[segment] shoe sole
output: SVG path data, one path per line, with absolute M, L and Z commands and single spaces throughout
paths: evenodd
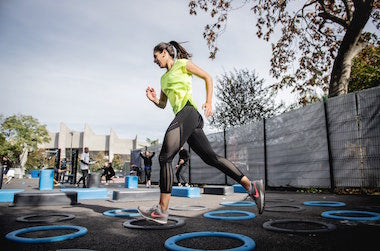
M 262 210 L 261 213 L 259 208 L 259 214 L 262 214 L 264 210 L 265 206 L 265 189 L 264 184 L 262 179 L 260 180 L 259 181 L 259 196 L 260 202 L 262 206 Z
M 157 219 L 151 218 L 147 216 L 146 216 L 141 212 L 139 208 L 137 208 L 138 211 L 142 217 L 149 221 L 153 221 L 160 224 L 164 225 L 167 224 L 167 221 L 165 222 Z

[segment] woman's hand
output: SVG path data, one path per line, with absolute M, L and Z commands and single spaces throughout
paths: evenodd
M 161 91 L 159 100 L 157 97 L 156 91 L 152 88 L 148 86 L 146 90 L 146 95 L 148 99 L 154 103 L 157 107 L 162 108 L 162 109 L 166 107 L 167 99 L 166 95 Z
M 148 86 L 146 90 L 146 95 L 149 100 L 153 102 L 155 102 L 157 99 L 156 91 L 154 90 L 155 89 Z
M 202 109 L 204 110 L 204 114 L 206 118 L 213 116 L 213 113 L 212 104 L 210 104 L 206 102 L 206 103 L 202 105 Z

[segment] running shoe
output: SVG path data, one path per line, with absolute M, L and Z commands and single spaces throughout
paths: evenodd
M 149 207 L 141 206 L 137 207 L 137 209 L 141 215 L 143 217 L 147 219 L 147 220 L 151 220 L 156 222 L 160 224 L 167 224 L 168 217 L 169 215 L 167 212 L 165 213 L 162 212 L 160 205 L 156 205 L 150 208 Z
M 251 181 L 250 185 L 250 189 L 248 191 L 249 196 L 254 200 L 258 209 L 260 215 L 261 214 L 262 214 L 264 210 L 265 202 L 265 191 L 264 184 L 262 179 L 254 181 Z
M 9 184 L 13 177 L 8 177 L 6 183 L 4 184 Z

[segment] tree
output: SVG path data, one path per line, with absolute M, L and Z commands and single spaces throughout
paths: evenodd
M 104 152 L 100 152 L 102 151 L 98 152 L 90 152 L 90 159 L 92 159 L 96 162 L 92 165 L 91 166 L 91 171 L 97 172 L 97 171 L 101 170 L 105 163 L 105 162 L 109 162 L 106 159 Z
M 152 146 L 160 144 L 159 143 L 159 139 L 153 140 L 149 138 L 147 138 L 146 141 L 148 143 Z
M 56 158 L 55 154 L 48 153 L 45 149 L 35 149 L 30 152 L 29 152 L 27 160 L 25 164 L 25 169 L 27 173 L 30 170 L 43 168 L 41 167 L 45 166 L 50 167 L 54 167 L 55 165 Z
M 31 151 L 28 155 L 28 157 L 27 161 L 25 165 L 26 171 L 28 171 L 34 169 L 38 169 L 43 166 L 45 161 L 46 155 L 45 151 L 42 149 L 38 149 Z
M 45 143 L 50 141 L 50 137 L 47 130 L 45 125 L 41 125 L 36 119 L 31 116 L 23 115 L 14 115 L 4 119 L 1 115 L 0 138 L 1 143 L 0 148 L 0 155 L 7 155 L 14 163 L 19 164 L 21 155 L 25 150 L 29 152 L 37 149 L 39 144 Z
M 224 129 L 231 126 L 241 125 L 272 116 L 283 106 L 279 105 L 275 105 L 273 100 L 271 97 L 269 89 L 263 86 L 263 79 L 259 80 L 254 71 L 250 72 L 248 69 L 236 70 L 236 68 L 233 72 L 225 73 L 219 78 L 217 78 L 216 93 L 218 100 L 216 104 L 215 115 L 211 118 L 210 125 L 215 127 Z
M 341 95 L 347 93 L 352 60 L 366 45 L 369 41 L 376 42 L 378 38 L 372 33 L 362 31 L 368 21 L 372 20 L 378 31 L 380 27 L 380 0 L 313 0 L 295 1 L 292 5 L 290 0 L 245 0 L 242 6 L 249 4 L 257 18 L 257 37 L 269 41 L 277 25 L 281 26 L 282 35 L 276 43 L 272 44 L 271 73 L 279 81 L 273 85 L 274 90 L 290 87 L 292 91 L 300 94 L 300 103 L 305 102 L 305 96 L 317 87 L 329 92 L 329 97 Z M 196 15 L 198 9 L 209 12 L 212 18 L 216 18 L 216 23 L 206 25 L 203 35 L 210 50 L 210 57 L 214 58 L 218 50 L 216 43 L 219 36 L 226 28 L 228 13 L 233 10 L 232 0 L 192 0 L 189 4 L 191 15 Z M 296 72 L 289 72 L 293 67 L 294 61 L 298 63 Z M 291 14 L 290 9 L 296 9 Z
M 113 168 L 118 169 L 122 169 L 123 165 L 123 160 L 121 156 L 122 155 L 116 154 L 115 154 L 113 158 L 112 163 Z
M 353 92 L 373 87 L 380 86 L 380 46 L 371 45 L 367 47 L 354 58 L 349 82 L 349 92 Z

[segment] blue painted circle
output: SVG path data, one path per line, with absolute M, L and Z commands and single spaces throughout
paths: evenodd
M 194 232 L 190 233 L 181 234 L 168 238 L 165 242 L 165 248 L 169 250 L 170 251 L 195 251 L 200 249 L 185 248 L 187 247 L 180 246 L 175 243 L 177 242 L 186 239 L 201 237 L 217 237 L 237 239 L 243 242 L 243 245 L 235 248 L 219 250 L 222 251 L 245 251 L 252 250 L 254 249 L 256 244 L 255 243 L 252 239 L 244 235 L 237 234 L 224 232 Z
M 345 203 L 341 202 L 333 201 L 307 201 L 302 204 L 306 205 L 311 206 L 334 207 L 338 207 L 345 206 Z
M 227 201 L 225 202 L 221 202 L 220 205 L 227 206 L 243 207 L 248 206 L 256 206 L 256 203 L 252 201 Z
M 333 210 L 329 211 L 326 211 L 321 214 L 322 216 L 323 217 L 333 219 L 343 220 L 358 221 L 375 221 L 380 220 L 380 213 L 371 212 L 365 211 L 345 210 Z M 369 217 L 358 217 L 344 216 L 334 215 L 337 214 L 349 214 L 366 215 Z
M 136 208 L 131 208 L 129 209 L 116 209 L 107 211 L 103 213 L 103 214 L 107 216 L 118 217 L 136 217 L 140 216 L 140 214 Z M 125 212 L 127 213 L 122 213 Z
M 212 219 L 223 220 L 246 220 L 255 218 L 255 214 L 250 212 L 237 210 L 217 210 L 219 211 L 214 211 L 208 212 L 204 214 L 204 217 Z M 245 216 L 215 216 L 222 214 L 245 214 Z
M 87 233 L 87 229 L 85 227 L 65 225 L 49 225 L 47 226 L 41 226 L 25 228 L 17 230 L 14 231 L 7 234 L 6 237 L 9 240 L 22 243 L 45 243 L 56 242 L 71 239 L 85 235 Z M 31 232 L 51 230 L 61 230 L 63 229 L 67 229 L 78 230 L 78 231 L 73 233 L 64 235 L 48 237 L 38 238 L 31 238 L 19 237 L 18 235 Z

